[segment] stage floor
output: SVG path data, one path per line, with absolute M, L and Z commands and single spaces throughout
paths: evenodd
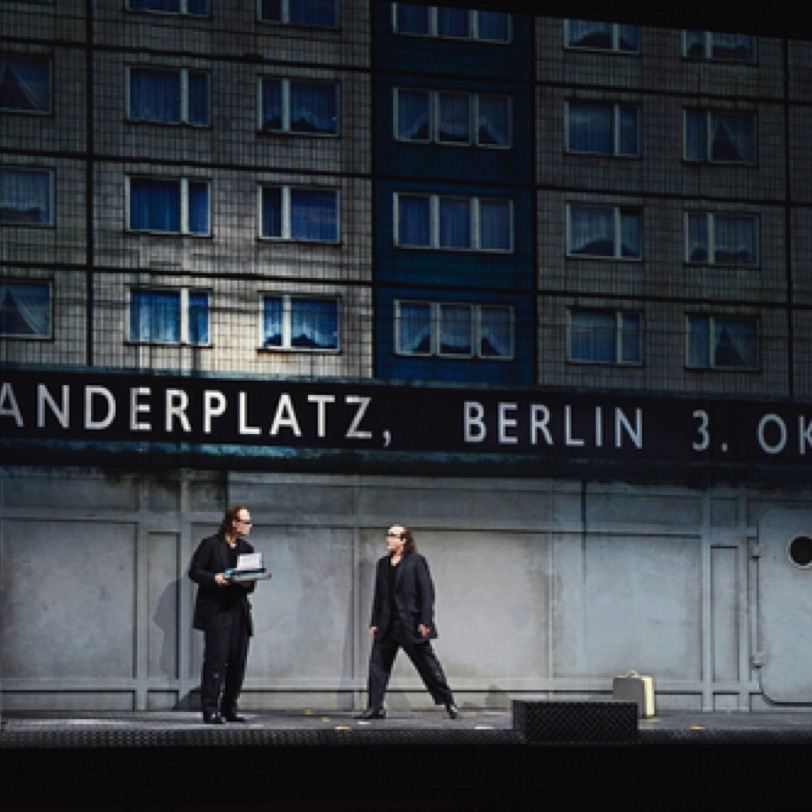
M 809 763 L 812 759 L 812 712 L 750 713 L 665 712 L 655 718 L 638 720 L 638 739 L 632 743 L 582 741 L 530 742 L 514 727 L 511 711 L 464 710 L 457 721 L 437 711 L 393 711 L 386 720 L 364 722 L 349 712 L 244 712 L 245 724 L 203 725 L 198 712 L 147 712 L 3 713 L 0 731 L 0 807 L 11 812 L 52 812 L 77 809 L 110 812 L 206 812 L 239 806 L 242 812 L 533 812 L 546 806 L 580 810 L 617 802 L 626 810 L 715 810 L 764 804 L 794 803 L 807 792 Z

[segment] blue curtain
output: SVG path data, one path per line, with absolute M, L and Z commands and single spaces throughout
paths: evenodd
M 284 125 L 282 101 L 282 80 L 261 79 L 262 109 L 260 126 L 264 130 L 270 130 L 281 131 Z
M 130 229 L 138 231 L 151 231 L 179 233 L 181 228 L 180 184 L 176 181 L 165 181 L 154 179 L 132 178 L 130 184 Z
M 52 173 L 47 170 L 18 169 L 7 167 L 0 169 L 0 222 L 7 223 L 39 225 L 48 225 L 53 223 L 52 201 Z
M 505 359 L 513 356 L 513 311 L 511 307 L 484 306 L 479 308 L 479 355 L 484 358 L 500 358 Z
M 130 119 L 137 121 L 149 121 L 174 124 L 181 123 L 181 88 L 180 73 L 176 71 L 159 71 L 133 68 L 130 72 Z
M 426 91 L 397 89 L 397 109 L 396 136 L 399 140 L 416 141 L 427 141 L 431 138 L 430 123 L 430 94 Z
M 431 241 L 431 231 L 430 198 L 426 197 L 406 196 L 398 196 L 398 217 L 397 226 L 398 242 L 399 246 L 424 247 L 430 247 Z
M 510 113 L 511 105 L 509 96 L 497 96 L 479 95 L 478 99 L 477 122 L 477 143 L 482 146 L 509 147 L 511 139 Z
M 335 192 L 328 190 L 292 189 L 290 193 L 290 199 L 291 239 L 296 240 L 338 242 L 338 225 L 337 196 Z
M 210 209 L 209 202 L 209 184 L 205 182 L 190 182 L 188 184 L 188 220 L 190 233 L 200 235 L 206 235 L 210 233 L 209 213 Z
M 481 199 L 479 205 L 480 231 L 480 246 L 481 250 L 509 251 L 512 247 L 512 225 L 511 206 L 509 201 L 488 199 Z
M 283 235 L 283 212 L 282 189 L 277 187 L 262 187 L 262 227 L 261 236 L 268 238 L 281 238 Z
M 471 356 L 473 352 L 473 329 L 472 308 L 467 305 L 452 305 L 440 304 L 439 352 L 443 355 L 450 355 Z
M 280 348 L 283 344 L 283 299 L 280 297 L 265 297 L 263 304 L 263 347 Z
M 568 108 L 568 149 L 573 152 L 611 154 L 613 149 L 613 107 L 607 104 L 570 102 Z
M 616 323 L 615 313 L 610 313 L 583 311 L 576 311 L 571 313 L 570 340 L 570 351 L 571 359 L 576 361 L 614 363 L 616 359 L 615 339 Z
M 136 289 L 131 292 L 130 328 L 130 340 L 140 342 L 163 343 L 180 343 L 180 293 L 176 291 L 161 291 Z
M 441 198 L 439 204 L 439 224 L 440 232 L 439 241 L 440 247 L 448 249 L 468 249 L 472 247 L 471 205 L 469 199 Z

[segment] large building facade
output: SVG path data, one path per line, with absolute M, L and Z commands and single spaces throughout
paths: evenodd
M 372 567 L 392 521 L 411 525 L 438 583 L 439 651 L 461 705 L 504 706 L 513 696 L 604 697 L 615 675 L 633 669 L 655 675 L 659 707 L 744 710 L 812 705 L 812 633 L 804 600 L 812 574 L 812 149 L 812 43 L 800 40 L 368 0 L 0 0 L 0 702 L 4 708 L 168 708 L 189 706 L 197 689 L 201 642 L 191 630 L 192 585 L 185 574 L 191 552 L 231 502 L 248 504 L 257 523 L 252 538 L 275 574 L 253 599 L 256 627 L 243 706 L 347 708 L 364 703 Z M 413 675 L 396 669 L 392 705 L 419 706 L 428 701 Z

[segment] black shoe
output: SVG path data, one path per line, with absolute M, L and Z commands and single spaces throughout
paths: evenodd
M 454 720 L 459 717 L 459 710 L 456 705 L 452 702 L 446 704 L 446 710 L 450 719 Z
M 204 714 L 203 719 L 205 724 L 209 724 L 220 725 L 224 724 L 224 720 L 221 714 L 217 713 L 210 714 Z
M 386 711 L 382 708 L 369 708 L 355 718 L 363 720 L 380 719 L 386 719 Z
M 244 717 L 237 715 L 235 712 L 223 714 L 223 718 L 226 722 L 233 723 L 245 723 L 246 719 Z

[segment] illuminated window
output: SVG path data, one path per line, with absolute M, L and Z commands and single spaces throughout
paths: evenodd
M 130 341 L 140 343 L 205 346 L 210 344 L 209 329 L 209 295 L 206 291 L 134 288 L 130 293 Z

